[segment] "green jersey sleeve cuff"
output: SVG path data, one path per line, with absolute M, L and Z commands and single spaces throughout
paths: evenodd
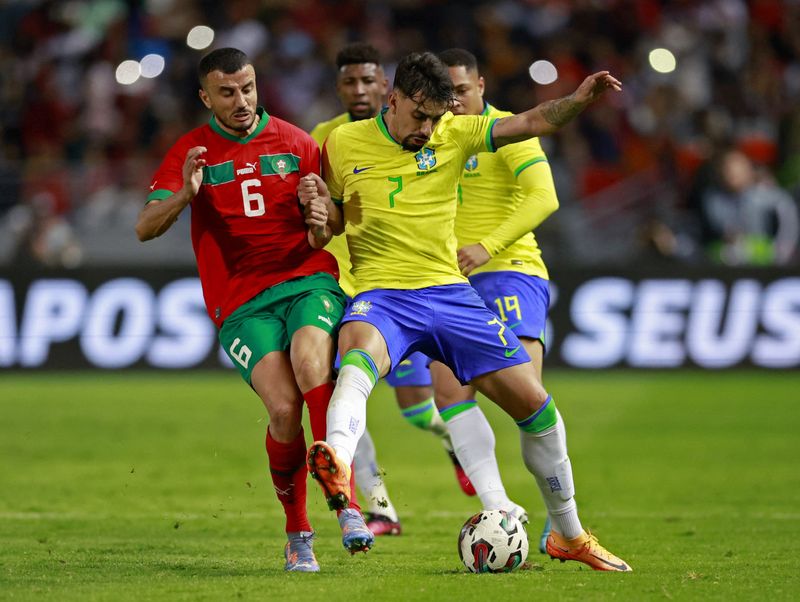
M 493 130 L 495 125 L 499 118 L 495 118 L 487 130 L 486 137 L 486 147 L 489 152 L 496 152 L 497 149 L 494 144 L 493 137 Z
M 527 168 L 537 163 L 543 162 L 547 162 L 546 157 L 537 157 L 525 162 L 514 170 L 514 178 L 518 177 L 521 172 Z
M 172 196 L 175 192 L 165 189 L 158 189 L 151 192 L 147 197 L 147 203 L 154 201 L 159 201 L 164 200 Z

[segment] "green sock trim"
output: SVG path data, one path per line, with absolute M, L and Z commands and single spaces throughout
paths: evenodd
M 474 400 L 466 400 L 464 401 L 457 402 L 439 410 L 440 415 L 445 422 L 448 422 L 456 416 L 472 408 L 477 406 L 477 402 Z
M 528 418 L 516 422 L 520 429 L 526 432 L 535 433 L 541 432 L 553 427 L 557 421 L 557 415 L 555 403 L 549 395 L 544 404 Z
M 367 374 L 374 386 L 377 381 L 379 376 L 375 362 L 368 352 L 360 349 L 352 349 L 345 354 L 341 362 L 341 368 L 347 365 L 353 366 L 361 370 Z
M 436 411 L 435 405 L 433 399 L 429 399 L 409 407 L 402 410 L 403 417 L 411 424 L 416 427 L 424 430 L 428 430 L 430 426 Z

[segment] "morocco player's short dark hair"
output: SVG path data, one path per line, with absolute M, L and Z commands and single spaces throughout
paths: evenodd
M 470 51 L 460 48 L 450 48 L 439 53 L 438 56 L 443 63 L 449 67 L 454 67 L 461 66 L 465 67 L 466 71 L 473 71 L 477 70 L 478 65 L 476 57 Z
M 447 67 L 436 55 L 430 52 L 408 54 L 401 59 L 397 67 L 393 85 L 409 98 L 419 94 L 421 101 L 430 100 L 451 106 L 454 100 L 454 91 Z
M 346 45 L 337 53 L 336 60 L 336 64 L 337 70 L 347 65 L 372 63 L 380 66 L 380 56 L 379 52 L 376 48 L 369 44 L 361 42 L 357 42 Z
M 251 63 L 247 55 L 241 50 L 234 48 L 221 48 L 212 51 L 203 56 L 199 63 L 197 72 L 200 83 L 203 84 L 206 77 L 210 72 L 218 70 L 226 74 L 230 74 L 235 73 Z

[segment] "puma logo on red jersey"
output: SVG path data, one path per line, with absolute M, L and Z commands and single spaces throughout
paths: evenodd
M 247 167 L 236 170 L 236 174 L 239 175 L 252 174 L 256 172 L 258 163 L 256 162 L 244 162 Z

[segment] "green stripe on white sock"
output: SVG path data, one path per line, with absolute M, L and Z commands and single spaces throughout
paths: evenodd
M 374 387 L 379 377 L 376 365 L 373 359 L 369 353 L 360 349 L 352 349 L 346 353 L 341 362 L 341 368 L 347 365 L 351 365 L 363 371 L 370 379 Z
M 519 428 L 525 432 L 534 433 L 542 432 L 555 426 L 557 419 L 557 413 L 555 403 L 552 398 L 552 396 L 548 396 L 544 404 L 539 409 L 526 419 L 516 421 Z
M 445 423 L 452 419 L 456 416 L 477 406 L 477 402 L 474 400 L 464 400 L 447 406 L 439 410 L 439 413 Z
M 429 398 L 419 403 L 411 406 L 402 410 L 402 415 L 409 423 L 418 428 L 425 430 L 429 430 L 432 422 L 436 413 L 436 407 L 433 398 Z

